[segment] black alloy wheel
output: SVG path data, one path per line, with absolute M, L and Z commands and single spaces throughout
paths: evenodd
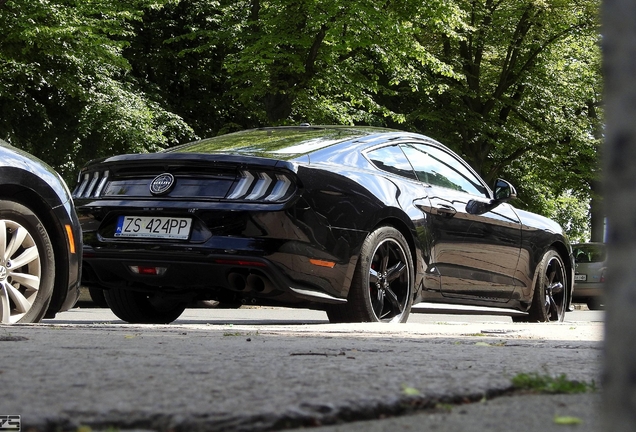
M 545 254 L 538 268 L 538 274 L 531 309 L 528 317 L 530 321 L 534 321 L 543 322 L 552 321 L 563 322 L 566 311 L 567 295 L 566 288 L 568 284 L 566 274 L 564 262 L 558 252 L 553 249 L 549 249 Z
M 167 324 L 172 322 L 178 318 L 184 311 L 189 303 L 162 297 L 157 294 L 151 294 L 116 288 L 104 290 L 104 295 L 108 305 L 115 315 L 124 321 L 131 323 L 162 324 Z
M 385 225 L 372 232 L 365 240 L 362 246 L 346 305 L 333 306 L 327 309 L 327 314 L 331 322 L 369 322 L 402 323 L 407 321 L 412 303 L 414 279 L 413 262 L 408 244 L 404 236 L 396 229 Z
M 0 320 L 1 324 L 30 323 L 39 322 L 45 314 L 51 299 L 55 280 L 55 259 L 52 243 L 44 225 L 33 211 L 19 203 L 7 200 L 0 200 Z

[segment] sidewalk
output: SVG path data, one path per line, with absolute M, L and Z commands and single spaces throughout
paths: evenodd
M 97 430 L 214 431 L 254 431 L 281 430 L 333 424 L 314 431 L 372 430 L 507 431 L 516 428 L 521 431 L 590 431 L 599 429 L 599 393 L 572 395 L 532 395 L 496 396 L 510 391 L 512 377 L 522 372 L 554 376 L 564 374 L 571 380 L 600 382 L 602 323 L 524 324 L 503 323 L 455 324 L 446 323 L 390 325 L 368 324 L 252 325 L 223 325 L 192 319 L 165 326 L 138 326 L 82 318 L 72 325 L 73 320 L 48 320 L 44 325 L 0 326 L 0 385 L 4 393 L 0 401 L 0 415 L 21 415 L 24 430 L 43 431 L 56 430 L 75 431 L 82 425 Z M 555 422 L 555 417 L 574 417 L 583 423 L 564 426 Z M 417 411 L 428 405 L 436 410 Z M 466 405 L 461 401 L 482 401 Z M 356 424 L 354 420 L 374 420 Z

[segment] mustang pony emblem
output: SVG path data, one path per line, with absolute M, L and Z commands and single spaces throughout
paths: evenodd
M 162 195 L 170 191 L 174 185 L 175 181 L 174 176 L 169 173 L 163 173 L 154 178 L 151 182 L 149 187 L 150 191 L 153 195 Z

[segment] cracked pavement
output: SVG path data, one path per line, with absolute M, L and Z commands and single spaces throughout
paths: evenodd
M 113 427 L 123 430 L 182 431 L 260 431 L 289 429 L 399 416 L 447 405 L 489 400 L 511 392 L 511 378 L 519 373 L 566 374 L 568 379 L 600 382 L 602 322 L 568 322 L 557 324 L 524 324 L 496 322 L 460 323 L 437 322 L 398 324 L 327 324 L 309 317 L 308 324 L 245 321 L 217 318 L 222 311 L 208 310 L 191 312 L 198 318 L 180 320 L 170 325 L 132 325 L 101 319 L 96 310 L 73 310 L 43 324 L 0 326 L 0 385 L 4 392 L 0 402 L 0 414 L 21 415 L 23 431 L 76 430 L 83 425 L 98 431 Z

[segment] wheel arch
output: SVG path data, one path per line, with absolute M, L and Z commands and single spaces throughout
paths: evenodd
M 411 229 L 404 221 L 397 217 L 393 216 L 394 217 L 388 217 L 377 222 L 371 231 L 375 230 L 382 226 L 390 226 L 398 230 L 404 236 L 408 243 L 412 258 L 414 261 L 414 267 L 415 269 L 416 249 L 415 239 Z
M 566 275 L 569 289 L 565 291 L 567 296 L 566 303 L 566 313 L 572 301 L 573 291 L 574 267 L 569 250 L 569 248 L 567 244 L 560 240 L 556 240 L 547 246 L 541 253 L 540 258 L 537 262 L 532 281 L 532 293 L 528 304 L 532 304 L 536 291 L 535 289 L 539 275 L 541 261 L 547 252 L 552 249 L 556 251 L 562 260 L 566 270 Z
M 556 250 L 559 255 L 563 261 L 566 268 L 566 275 L 568 283 L 567 297 L 566 306 L 566 312 L 572 301 L 574 278 L 574 265 L 572 260 L 571 249 L 567 244 L 561 241 L 555 241 L 550 247 Z
M 418 262 L 420 258 L 420 254 L 416 236 L 414 233 L 414 228 L 397 216 L 393 215 L 394 216 L 388 216 L 379 220 L 370 232 L 372 232 L 383 226 L 389 226 L 395 228 L 403 235 L 407 242 L 410 251 L 414 274 L 413 298 L 416 299 L 420 294 L 421 281 L 418 278 Z

